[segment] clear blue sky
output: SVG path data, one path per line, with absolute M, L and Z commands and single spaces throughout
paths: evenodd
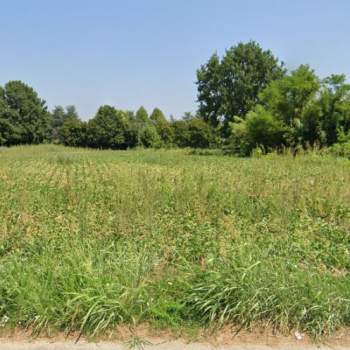
M 86 119 L 92 116 L 100 104 L 111 104 L 123 109 L 135 109 L 143 104 L 149 111 L 155 106 L 160 107 L 167 115 L 172 114 L 179 118 L 185 111 L 194 111 L 196 107 L 195 71 L 215 51 L 222 55 L 224 50 L 240 41 L 256 40 L 265 48 L 269 48 L 292 69 L 302 63 L 309 63 L 321 77 L 333 73 L 345 73 L 350 78 L 350 0 L 344 0 L 164 0 L 62 0 L 58 1 L 38 0 L 0 0 L 0 85 L 12 79 L 20 79 L 33 86 L 50 106 L 76 104 L 81 118 Z

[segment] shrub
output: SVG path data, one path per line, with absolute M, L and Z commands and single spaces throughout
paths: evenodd
M 337 143 L 332 146 L 329 148 L 328 149 L 328 153 L 329 153 L 335 156 L 344 157 L 350 159 L 350 141 L 343 143 Z

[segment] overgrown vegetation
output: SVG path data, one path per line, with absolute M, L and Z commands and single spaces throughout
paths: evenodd
M 0 149 L 0 321 L 4 327 L 30 327 L 36 333 L 50 329 L 94 335 L 99 335 L 119 324 L 137 324 L 146 322 L 158 327 L 215 326 L 227 323 L 247 327 L 258 324 L 284 330 L 297 329 L 315 335 L 327 334 L 342 326 L 350 326 L 350 220 L 350 162 L 346 159 L 312 153 L 298 156 L 273 154 L 247 159 L 198 154 L 180 150 L 103 151 L 47 145 Z

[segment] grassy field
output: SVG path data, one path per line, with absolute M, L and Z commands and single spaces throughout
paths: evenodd
M 96 151 L 49 146 L 16 147 L 0 151 L 0 328 L 29 327 L 37 333 L 43 330 L 78 331 L 88 335 L 100 335 L 118 325 L 148 323 L 155 327 L 171 328 L 213 326 L 228 324 L 245 327 L 260 325 L 285 331 L 297 329 L 316 336 L 333 332 L 337 327 L 350 325 L 350 161 L 312 154 L 295 157 L 271 155 L 260 158 L 241 159 L 217 155 L 195 155 L 183 150 Z

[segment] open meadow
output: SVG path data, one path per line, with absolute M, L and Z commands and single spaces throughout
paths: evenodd
M 45 145 L 7 148 L 0 149 L 0 323 L 3 328 L 28 327 L 36 333 L 49 330 L 77 332 L 88 335 L 101 335 L 119 325 L 134 325 L 146 323 L 152 326 L 169 328 L 215 326 L 226 324 L 245 327 L 260 325 L 287 331 L 297 329 L 315 336 L 331 333 L 339 327 L 350 325 L 350 160 L 310 153 L 296 156 L 271 154 L 266 156 L 245 159 L 215 154 L 194 154 L 187 150 L 152 150 L 104 151 Z

